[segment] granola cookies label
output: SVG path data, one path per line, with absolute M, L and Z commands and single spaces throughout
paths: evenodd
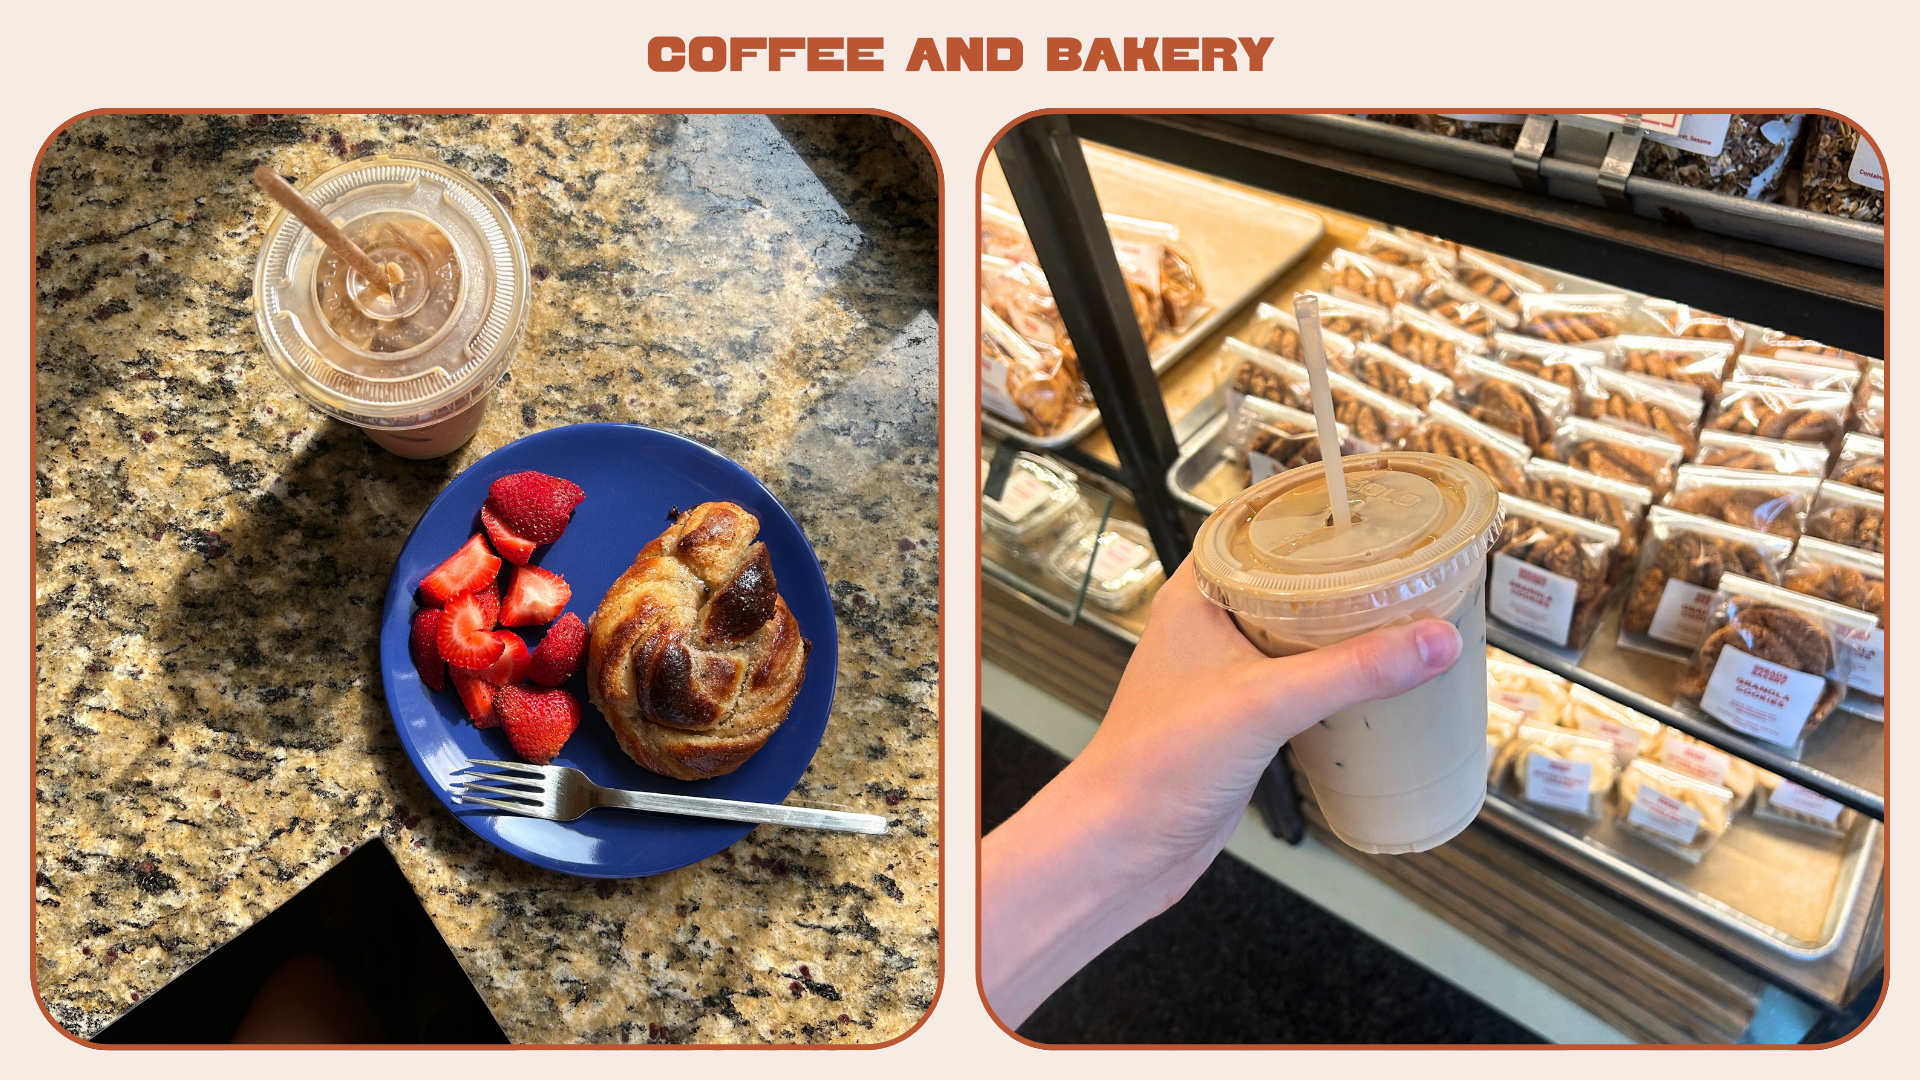
M 1553 758 L 1542 753 L 1528 754 L 1524 796 L 1529 802 L 1584 814 L 1591 809 L 1591 787 L 1593 764 L 1588 761 L 1576 761 Z
M 1728 645 L 1723 648 L 1701 699 L 1701 709 L 1735 730 L 1780 746 L 1795 746 L 1825 689 L 1825 679 L 1761 659 Z
M 1506 623 L 1560 646 L 1567 644 L 1580 582 L 1501 552 L 1494 555 L 1488 603 L 1489 613 Z
M 1715 591 L 1672 577 L 1666 582 L 1660 601 L 1648 630 L 1648 635 L 1658 640 L 1689 649 L 1696 647 L 1704 636 Z
M 1881 627 L 1861 633 L 1840 635 L 1840 640 L 1851 653 L 1849 686 L 1873 697 L 1885 697 L 1885 631 Z
M 1655 834 L 1666 837 L 1684 845 L 1691 844 L 1696 838 L 1703 815 L 1700 810 L 1656 788 L 1650 783 L 1643 783 L 1637 790 L 1628 815 L 1629 822 Z

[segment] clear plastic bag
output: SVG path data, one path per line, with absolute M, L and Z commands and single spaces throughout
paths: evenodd
M 1750 327 L 1748 340 L 1742 351 L 1747 354 L 1769 356 L 1787 351 L 1845 360 L 1863 368 L 1873 359 L 1863 354 L 1831 346 L 1797 335 L 1761 327 Z
M 1329 281 L 1329 289 L 1334 295 L 1366 302 L 1389 308 L 1410 297 L 1422 281 L 1423 273 L 1419 268 L 1399 266 L 1346 249 L 1336 249 L 1323 267 Z
M 1635 335 L 1623 335 L 1612 340 L 1608 353 L 1609 363 L 1625 372 L 1689 384 L 1700 388 L 1704 395 L 1717 395 L 1721 389 L 1737 346 L 1730 342 Z
M 1490 655 L 1487 661 L 1489 700 L 1521 713 L 1525 722 L 1541 726 L 1564 726 L 1571 697 L 1572 684 L 1564 678 L 1537 666 L 1517 659 L 1504 659 Z
M 1060 583 L 1077 592 L 1085 584 L 1085 600 L 1110 611 L 1126 611 L 1138 605 L 1163 578 L 1162 567 L 1145 529 L 1132 521 L 1109 518 L 1103 531 L 1097 521 L 1088 521 L 1081 527 L 1069 532 L 1046 558 L 1047 571 Z
M 1520 712 L 1489 700 L 1488 706 L 1486 734 L 1490 778 L 1492 773 L 1492 764 L 1499 759 L 1499 751 L 1514 735 L 1525 718 Z
M 1468 415 L 1488 425 L 1519 437 L 1536 453 L 1548 453 L 1559 424 L 1573 412 L 1575 393 L 1564 385 L 1526 374 L 1476 355 L 1460 360 L 1454 382 L 1458 404 Z
M 1503 492 L 1515 493 L 1525 490 L 1524 465 L 1532 453 L 1519 439 L 1474 420 L 1449 405 L 1436 402 L 1427 407 L 1425 420 L 1404 440 L 1403 449 L 1452 457 L 1472 464 L 1484 471 Z
M 1671 488 L 1677 467 L 1684 460 L 1685 450 L 1679 444 L 1660 436 L 1606 421 L 1574 416 L 1564 420 L 1555 434 L 1552 451 L 1555 459 L 1581 470 L 1614 480 L 1646 488 L 1658 499 Z
M 1592 821 L 1605 817 L 1606 801 L 1618 772 L 1610 743 L 1561 728 L 1546 728 L 1523 724 L 1502 752 L 1496 766 L 1504 791 L 1537 807 L 1569 813 Z
M 1887 593 L 1884 557 L 1811 537 L 1802 537 L 1785 572 L 1783 582 L 1787 589 L 1872 615 L 1878 624 L 1874 630 L 1847 638 L 1846 644 L 1852 652 L 1849 676 L 1851 690 L 1846 707 L 1852 712 L 1884 720 L 1885 654 L 1885 630 L 1887 626 Z
M 1701 465 L 1780 475 L 1821 477 L 1828 458 L 1827 448 L 1819 444 L 1795 443 L 1709 430 L 1701 434 L 1694 461 Z
M 1783 351 L 1770 357 L 1756 356 L 1743 356 L 1735 360 L 1733 384 L 1774 386 L 1811 390 L 1840 390 L 1852 395 L 1862 379 L 1862 372 L 1852 365 L 1808 354 Z
M 1845 438 L 1829 477 L 1838 483 L 1884 495 L 1886 486 L 1886 457 L 1884 440 L 1859 433 L 1849 433 Z
M 1257 306 L 1255 317 L 1244 330 L 1244 338 L 1248 343 L 1298 363 L 1304 360 L 1299 333 L 1298 319 L 1292 310 L 1263 302 Z M 1336 370 L 1348 370 L 1356 347 L 1356 336 L 1332 328 L 1327 317 L 1327 305 L 1322 303 L 1323 346 L 1329 366 Z M 1354 301 L 1338 300 L 1330 296 L 1326 298 L 1353 309 L 1372 307 Z M 1382 318 L 1382 334 L 1387 313 L 1385 309 L 1378 309 Z
M 1777 583 L 1794 546 L 1792 539 L 1738 527 L 1657 505 L 1648 510 L 1645 538 L 1621 618 L 1621 646 L 1677 659 L 1686 659 L 1705 633 L 1712 596 L 1728 572 Z
M 1543 457 L 1529 459 L 1525 467 L 1527 499 L 1559 511 L 1616 529 L 1621 534 L 1609 580 L 1616 581 L 1625 576 L 1637 558 L 1640 526 L 1654 495 L 1648 488 L 1598 476 Z
M 1632 303 L 1626 295 L 1614 293 L 1556 293 L 1521 295 L 1521 331 L 1530 336 L 1561 344 L 1577 344 L 1612 338 L 1628 331 L 1632 314 Z
M 1392 230 L 1393 235 L 1401 239 L 1420 246 L 1430 253 L 1439 266 L 1451 270 L 1456 265 L 1462 250 L 1460 245 L 1437 236 L 1418 232 L 1403 226 L 1394 226 Z
M 1641 759 L 1729 790 L 1734 794 L 1733 812 L 1737 814 L 1745 805 L 1754 792 L 1760 771 L 1750 763 L 1694 738 L 1672 727 L 1665 727 L 1652 743 L 1642 751 Z
M 1866 377 L 1856 392 L 1856 397 L 1848 424 L 1848 430 L 1884 439 L 1887 432 L 1887 418 L 1885 388 L 1885 366 L 1882 360 L 1870 360 L 1866 367 Z
M 1689 465 L 1679 468 L 1674 487 L 1664 502 L 1676 510 L 1790 538 L 1798 536 L 1823 482 L 1814 477 L 1788 476 L 1708 466 Z
M 1179 333 L 1211 308 L 1191 255 L 1181 242 L 1178 227 L 1165 223 L 1107 213 L 1105 222 L 1115 242 L 1117 255 L 1124 244 L 1142 245 L 1142 253 L 1151 252 L 1153 281 L 1152 290 L 1158 304 L 1155 323 L 1158 329 L 1170 333 Z M 1126 261 L 1123 257 L 1123 274 L 1126 270 Z
M 1680 445 L 1689 458 L 1695 451 L 1704 402 L 1699 388 L 1690 384 L 1633 374 L 1605 367 L 1589 369 L 1580 397 L 1580 414 L 1595 419 L 1611 419 L 1658 435 Z
M 1500 498 L 1504 518 L 1489 557 L 1488 616 L 1557 648 L 1584 649 L 1598 624 L 1610 591 L 1610 571 L 1621 536 L 1618 530 L 1584 520 L 1505 493 Z
M 1457 260 L 1457 254 L 1449 248 L 1395 232 L 1370 227 L 1367 233 L 1355 246 L 1355 250 L 1382 262 L 1425 272 L 1429 261 L 1442 270 L 1450 270 Z
M 1625 766 L 1618 783 L 1615 819 L 1622 829 L 1692 864 L 1698 864 L 1730 826 L 1735 810 L 1735 792 L 1640 759 Z
M 1230 442 L 1234 459 L 1244 462 L 1249 471 L 1249 485 L 1269 476 L 1321 460 L 1316 421 L 1309 413 L 1259 397 L 1240 396 L 1233 415 Z M 1351 432 L 1343 425 L 1336 425 L 1344 453 L 1359 452 L 1351 445 Z
M 1161 263 L 1166 249 L 1158 242 L 1115 238 L 1112 243 L 1140 333 L 1150 349 L 1156 345 L 1157 339 L 1167 322 L 1162 293 Z
M 1782 387 L 1728 384 L 1717 399 L 1707 426 L 1711 429 L 1794 442 L 1832 444 L 1843 432 L 1851 400 L 1849 393 L 1835 391 L 1803 390 Z
M 1885 497 L 1878 493 L 1829 481 L 1822 485 L 1804 524 L 1805 534 L 1821 539 L 1872 552 L 1883 553 L 1885 549 Z
M 1017 262 L 1038 263 L 1029 235 L 1020 216 L 1013 210 L 1002 205 L 990 195 L 981 194 L 980 254 Z
M 1498 332 L 1514 330 L 1519 324 L 1518 314 L 1476 293 L 1454 278 L 1445 276 L 1433 276 L 1419 288 L 1414 298 L 1417 305 L 1431 314 L 1477 337 L 1486 338 Z
M 1660 334 L 1674 338 L 1724 341 L 1736 348 L 1746 339 L 1747 324 L 1730 318 L 1697 310 L 1686 304 L 1667 300 L 1648 298 L 1641 303 L 1643 315 L 1656 323 Z
M 1756 819 L 1790 825 L 1829 837 L 1846 837 L 1859 817 L 1856 812 L 1837 802 L 1769 772 L 1762 771 L 1759 776 L 1753 814 Z
M 1623 766 L 1657 742 L 1665 728 L 1660 722 L 1584 686 L 1577 685 L 1572 688 L 1567 711 L 1568 726 L 1588 736 L 1605 740 L 1613 746 L 1616 763 Z
M 1077 357 L 1046 278 L 1038 266 L 983 255 L 980 261 L 982 301 L 1023 338 L 1043 353 L 1050 349 L 1057 350 L 1071 368 L 1075 381 L 1079 380 Z
M 1383 394 L 1338 371 L 1328 371 L 1337 422 L 1348 426 L 1356 451 L 1364 452 L 1390 448 L 1424 420 L 1421 410 Z M 1229 337 L 1223 350 L 1236 366 L 1229 394 L 1260 397 L 1306 411 L 1312 408 L 1307 370 L 1303 366 Z
M 1846 635 L 1874 629 L 1873 616 L 1731 573 L 1723 577 L 1713 601 L 1706 633 L 1675 685 L 1675 699 L 1752 738 L 1797 751 L 1805 736 L 1834 712 L 1846 692 L 1852 653 L 1843 643 Z
M 1394 322 L 1387 339 L 1387 345 L 1393 351 L 1428 368 L 1452 376 L 1461 358 L 1479 353 L 1485 346 L 1484 338 L 1461 329 L 1410 304 L 1399 304 L 1392 311 Z
M 1509 262 L 1471 248 L 1461 248 L 1453 272 L 1454 278 L 1474 294 L 1485 298 L 1517 316 L 1522 315 L 1522 302 L 1527 295 L 1550 292 L 1550 285 L 1532 273 L 1524 271 Z
M 986 409 L 1037 434 L 1049 434 L 1064 426 L 1078 409 L 1083 387 L 1057 350 L 1039 351 L 983 304 L 981 311 L 980 359 L 982 404 Z
M 1417 364 L 1381 345 L 1366 341 L 1359 345 L 1347 369 L 1347 373 L 1360 382 L 1393 398 L 1421 408 L 1435 401 L 1452 402 L 1456 395 L 1456 383 L 1445 375 Z
M 1575 391 L 1583 384 L 1585 371 L 1604 364 L 1608 354 L 1598 350 L 1563 345 L 1515 333 L 1499 333 L 1492 338 L 1490 358 L 1514 370 L 1564 386 Z
M 987 497 L 984 489 L 989 478 L 990 460 L 982 458 L 982 523 L 985 533 L 1021 558 L 1037 562 L 1047 553 L 1066 531 L 1084 522 L 1090 510 L 1071 471 L 1044 458 L 1023 451 L 1014 457 L 998 498 Z

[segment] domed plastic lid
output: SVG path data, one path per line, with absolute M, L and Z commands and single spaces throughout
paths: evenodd
M 1343 528 L 1333 525 L 1324 469 L 1317 462 L 1270 478 L 1230 499 L 1203 524 L 1193 549 L 1201 592 L 1225 608 L 1250 615 L 1296 617 L 1375 609 L 1416 597 L 1477 566 L 1498 529 L 1498 491 L 1484 472 L 1458 460 L 1429 454 L 1396 452 L 1350 455 L 1343 460 L 1351 522 Z
M 494 388 L 523 336 L 529 313 L 526 253 L 512 221 L 491 195 L 463 173 L 426 158 L 377 155 L 345 163 L 310 182 L 301 193 L 378 262 L 400 271 L 389 289 L 372 288 L 284 209 L 270 221 L 256 269 L 254 296 L 257 326 L 275 368 L 302 397 L 325 412 L 364 427 L 412 428 L 438 422 L 473 405 Z

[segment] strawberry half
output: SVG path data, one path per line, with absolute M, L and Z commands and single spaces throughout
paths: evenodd
M 576 613 L 568 612 L 548 630 L 541 642 L 532 652 L 526 678 L 544 687 L 559 687 L 569 680 L 580 665 L 586 646 L 587 634 L 585 625 Z
M 584 491 L 570 481 L 529 470 L 503 477 L 491 483 L 485 506 L 514 534 L 537 545 L 552 543 L 564 532 L 574 508 L 584 499 Z
M 497 625 L 501 603 L 497 582 L 490 582 L 482 589 L 472 594 L 480 604 L 486 629 L 491 629 Z
M 491 623 L 486 617 L 478 598 L 471 595 L 454 597 L 445 606 L 438 630 L 437 645 L 441 656 L 454 667 L 477 671 L 485 670 L 499 660 L 505 649 L 504 643 L 490 631 Z
M 430 600 L 442 606 L 455 597 L 481 590 L 496 579 L 500 568 L 500 559 L 490 551 L 484 538 L 476 534 L 421 582 L 420 589 Z
M 495 709 L 495 701 L 498 688 L 475 672 L 454 668 L 452 672 L 452 681 L 471 720 L 477 728 L 487 729 L 500 726 L 500 721 Z
M 539 567 L 524 566 L 516 569 L 510 589 L 501 606 L 499 620 L 502 626 L 525 626 L 542 624 L 553 621 L 560 613 L 570 598 L 571 590 L 562 577 Z
M 494 699 L 494 707 L 515 753 L 528 763 L 543 764 L 551 762 L 577 727 L 580 719 L 579 703 L 565 690 L 510 686 L 501 689 Z
M 409 640 L 410 655 L 423 684 L 436 691 L 445 691 L 447 684 L 447 665 L 437 648 L 437 634 L 443 612 L 436 609 L 421 609 L 416 614 L 411 625 Z
M 529 650 L 524 641 L 517 634 L 507 631 L 496 631 L 492 634 L 502 642 L 503 650 L 499 659 L 481 674 L 484 679 L 495 686 L 505 686 L 520 682 L 526 677 L 530 662 Z
M 479 515 L 486 533 L 496 551 L 509 562 L 518 565 L 525 565 L 538 545 L 512 531 L 487 505 L 483 504 Z

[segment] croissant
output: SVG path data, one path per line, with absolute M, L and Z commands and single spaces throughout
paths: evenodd
M 614 582 L 590 619 L 587 675 L 590 701 L 601 711 L 624 751 L 646 770 L 687 781 L 730 773 L 761 748 L 784 721 L 803 681 L 811 646 L 779 593 L 766 546 L 755 540 L 760 522 L 739 505 L 714 501 L 694 507 L 640 551 L 633 564 Z

